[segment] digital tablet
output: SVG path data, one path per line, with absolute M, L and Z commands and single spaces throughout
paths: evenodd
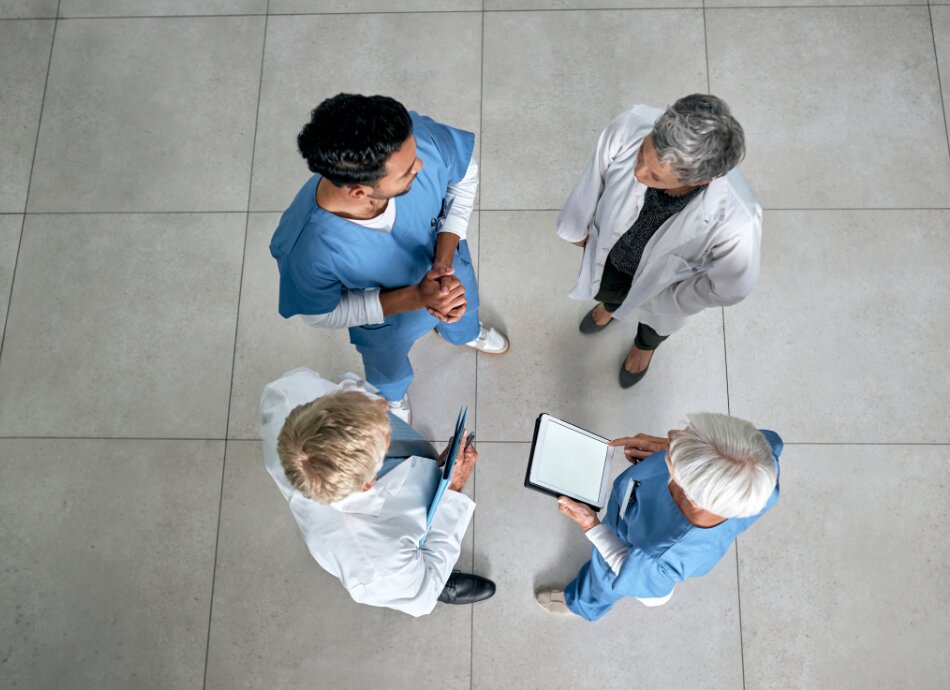
M 609 447 L 607 439 L 569 423 L 543 413 L 537 419 L 525 481 L 526 487 L 555 496 L 563 495 L 586 504 L 599 511 L 606 503 L 613 448 Z

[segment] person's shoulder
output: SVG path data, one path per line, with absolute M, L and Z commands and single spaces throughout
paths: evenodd
M 738 168 L 734 168 L 729 173 L 710 182 L 703 196 L 704 215 L 710 220 L 738 227 L 744 227 L 751 231 L 761 227 L 762 210 L 750 186 Z
M 338 385 L 321 377 L 317 372 L 307 368 L 298 368 L 286 372 L 282 376 L 266 385 L 263 392 L 261 402 L 261 411 L 266 420 L 269 412 L 273 412 L 275 407 L 286 408 L 286 412 L 301 404 L 305 403 L 332 392 L 338 389 Z

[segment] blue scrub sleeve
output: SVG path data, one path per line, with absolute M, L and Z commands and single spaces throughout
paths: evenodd
M 444 125 L 428 117 L 412 112 L 411 116 L 413 121 L 414 133 L 417 138 L 424 137 L 436 147 L 447 171 L 449 185 L 459 181 L 465 176 L 472 157 L 475 137 L 473 133 Z
M 642 598 L 663 597 L 670 593 L 675 585 L 676 580 L 653 558 L 647 555 L 639 549 L 633 548 L 628 554 L 613 585 L 615 591 L 630 597 Z
M 342 284 L 335 274 L 325 268 L 318 265 L 305 266 L 290 259 L 285 267 L 286 271 L 282 273 L 282 280 L 285 276 L 292 283 L 295 308 L 294 313 L 319 315 L 331 312 L 337 307 L 342 297 Z

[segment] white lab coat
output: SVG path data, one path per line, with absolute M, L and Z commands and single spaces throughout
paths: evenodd
M 294 407 L 340 389 L 338 385 L 323 379 L 310 369 L 295 369 L 266 387 L 261 402 L 263 452 L 266 468 L 287 500 L 311 554 L 320 566 L 339 579 L 354 600 L 364 604 L 392 608 L 417 617 L 431 612 L 460 554 L 461 542 L 474 511 L 475 503 L 463 494 L 449 490 L 444 494 L 423 547 L 418 545 L 425 530 L 426 513 L 438 481 L 438 472 L 434 460 L 418 457 L 408 458 L 381 478 L 370 490 L 353 494 L 340 501 L 328 505 L 309 499 L 294 489 L 286 478 L 277 454 L 277 438 L 287 416 Z
M 715 179 L 680 212 L 668 219 L 647 243 L 627 298 L 612 316 L 620 321 L 643 322 L 665 336 L 684 326 L 687 317 L 709 307 L 729 306 L 749 295 L 759 275 L 762 211 L 742 175 L 735 169 L 723 177 Z M 591 300 L 599 290 L 604 264 L 613 245 L 632 226 L 640 211 L 647 187 L 635 179 L 636 158 L 643 139 L 652 132 L 655 121 L 663 111 L 639 104 L 612 121 L 600 136 L 593 155 L 557 218 L 557 235 L 573 243 L 588 237 L 576 285 L 569 296 L 579 300 Z

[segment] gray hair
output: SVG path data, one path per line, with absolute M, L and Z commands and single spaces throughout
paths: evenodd
M 731 114 L 725 102 L 713 95 L 693 94 L 680 99 L 667 109 L 656 122 L 652 135 L 652 142 L 661 163 L 672 165 L 680 182 L 688 185 L 725 175 L 741 161 L 745 154 L 744 132 L 741 126 Z
M 689 415 L 686 429 L 674 435 L 670 445 L 669 458 L 673 478 L 691 500 L 705 510 L 725 518 L 748 517 L 757 514 L 763 509 L 774 489 L 777 477 L 777 470 L 769 442 L 750 422 L 723 414 L 702 413 Z

